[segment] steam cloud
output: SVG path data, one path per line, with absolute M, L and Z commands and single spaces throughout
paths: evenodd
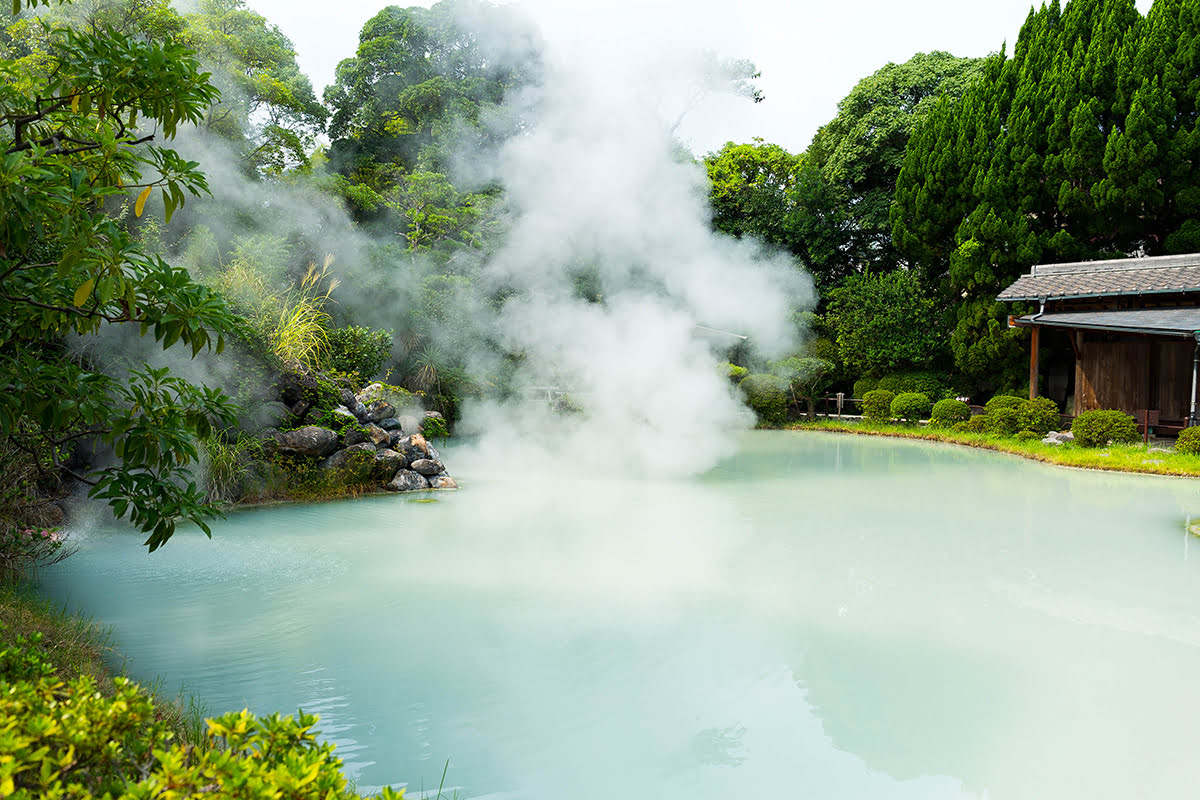
M 670 131 L 682 111 L 710 79 L 695 47 L 639 46 L 619 37 L 581 47 L 581 38 L 547 40 L 542 83 L 511 98 L 495 119 L 502 128 L 521 118 L 529 123 L 499 151 L 460 152 L 458 183 L 498 181 L 505 187 L 510 215 L 506 240 L 479 270 L 473 290 L 460 292 L 452 317 L 436 338 L 439 346 L 458 352 L 482 379 L 501 372 L 495 344 L 517 357 L 516 394 L 506 401 L 493 398 L 467 403 L 459 430 L 481 436 L 469 457 L 475 470 L 501 469 L 514 458 L 549 471 L 621 471 L 646 476 L 675 476 L 702 472 L 733 448 L 736 433 L 753 422 L 723 371 L 726 352 L 738 339 L 703 334 L 700 325 L 750 337 L 744 347 L 759 360 L 778 357 L 798 347 L 795 312 L 813 305 L 812 281 L 789 260 L 750 241 L 736 241 L 710 232 L 705 170 L 686 156 Z M 335 200 L 293 184 L 253 182 L 227 144 L 193 131 L 182 135 L 174 146 L 205 169 L 214 197 L 189 203 L 179 215 L 188 225 L 204 224 L 222 249 L 242 233 L 268 231 L 288 241 L 295 262 L 317 261 L 333 253 L 335 318 L 387 329 L 400 330 L 417 282 L 433 268 L 355 226 Z M 239 367 L 211 356 L 188 361 L 113 332 L 92 349 L 94 359 L 116 354 L 165 363 L 191 379 L 232 390 L 239 379 Z M 560 414 L 545 400 L 562 391 L 581 413 Z M 482 299 L 499 292 L 510 298 L 499 307 Z M 528 52 L 528 39 L 512 43 L 514 53 Z M 591 300 L 580 295 L 580 280 L 589 281 Z

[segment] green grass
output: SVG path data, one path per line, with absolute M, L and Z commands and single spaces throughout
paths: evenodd
M 812 430 L 937 441 L 1003 452 L 1047 463 L 1080 468 L 1192 477 L 1200 477 L 1200 456 L 1166 452 L 1150 452 L 1148 447 L 1141 443 L 1100 448 L 1086 448 L 1067 443 L 1056 445 L 1043 444 L 1040 440 L 1019 441 L 1011 437 L 936 429 L 918 425 L 894 424 L 874 424 L 843 420 L 818 420 L 814 422 L 800 421 L 786 427 L 791 430 Z

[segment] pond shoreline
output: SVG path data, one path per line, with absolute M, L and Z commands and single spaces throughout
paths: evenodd
M 1057 466 L 1079 469 L 1191 478 L 1200 478 L 1200 457 L 1183 455 L 1172 452 L 1148 451 L 1144 444 L 1120 445 L 1093 449 L 1020 442 L 987 435 L 893 426 L 885 427 L 822 420 L 815 422 L 797 421 L 779 430 L 802 432 L 821 432 L 927 441 L 993 451 Z

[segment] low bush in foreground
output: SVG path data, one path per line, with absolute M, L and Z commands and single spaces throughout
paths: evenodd
M 1130 443 L 1138 441 L 1138 432 L 1134 418 L 1118 410 L 1090 410 L 1079 414 L 1073 421 L 1071 428 L 1076 444 L 1085 447 L 1102 447 L 1112 443 Z
M 61 633 L 75 634 L 89 627 L 63 614 L 58 619 L 6 589 L 0 601 L 0 796 L 17 800 L 118 797 L 134 800 L 203 797 L 306 800 L 354 800 L 360 796 L 348 788 L 332 745 L 318 742 L 312 730 L 318 719 L 313 715 L 257 717 L 244 710 L 208 720 L 208 731 L 185 742 L 170 713 L 134 683 L 124 678 L 101 679 L 86 673 L 99 666 L 89 656 L 63 661 Z M 55 638 L 50 642 L 40 630 L 28 631 L 30 624 L 47 628 Z M 387 788 L 378 797 L 393 800 L 404 794 Z

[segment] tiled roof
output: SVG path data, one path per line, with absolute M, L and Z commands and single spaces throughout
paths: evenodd
M 1018 319 L 1018 324 L 1025 326 L 1041 326 L 1099 330 L 1129 333 L 1141 333 L 1162 336 L 1176 336 L 1190 338 L 1200 329 L 1200 308 L 1178 308 L 1174 309 L 1147 309 L 1056 313 L 1023 316 Z
M 1171 293 L 1200 292 L 1200 254 L 1041 265 L 1034 266 L 1029 275 L 1023 275 L 998 295 L 998 299 L 1004 301 L 1036 301 L 1040 299 L 1057 299 Z

